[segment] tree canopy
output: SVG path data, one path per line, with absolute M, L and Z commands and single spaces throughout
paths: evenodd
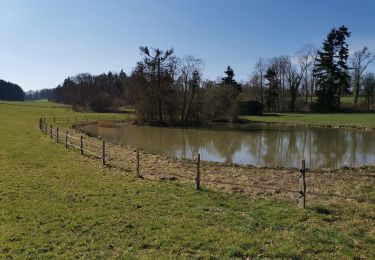
M 318 99 L 317 103 L 320 110 L 325 111 L 334 111 L 340 109 L 340 100 L 342 91 L 348 87 L 350 78 L 348 70 L 347 60 L 349 56 L 348 44 L 346 42 L 346 38 L 350 37 L 350 33 L 345 26 L 341 26 L 339 29 L 333 28 L 327 36 L 326 40 L 323 43 L 322 49 L 318 51 L 318 54 L 316 58 L 315 73 L 317 88 L 316 92 Z
M 96 76 L 86 73 L 67 78 L 55 89 L 51 91 L 32 92 L 27 96 L 36 97 L 53 93 L 55 101 L 70 104 L 77 110 L 116 111 L 123 105 L 134 106 L 138 123 L 179 124 L 193 124 L 205 121 L 238 121 L 239 107 L 252 101 L 260 103 L 264 111 L 279 112 L 310 111 L 314 109 L 324 112 L 341 110 L 341 96 L 354 94 L 353 109 L 370 110 L 373 106 L 373 86 L 368 75 L 364 73 L 369 64 L 375 60 L 373 54 L 366 47 L 350 56 L 347 39 L 351 34 L 346 26 L 336 28 L 332 28 L 319 50 L 311 45 L 306 45 L 292 55 L 283 55 L 266 59 L 260 57 L 249 80 L 238 83 L 235 78 L 235 71 L 231 66 L 227 66 L 222 76 L 215 80 L 204 79 L 203 71 L 204 65 L 202 60 L 192 55 L 181 57 L 176 56 L 173 48 L 164 50 L 145 46 L 140 47 L 140 59 L 133 70 L 127 75 L 122 71 L 118 73 L 110 72 Z M 361 95 L 361 108 L 357 107 L 358 96 Z M 352 67 L 348 66 L 347 62 L 349 57 L 352 62 Z M 351 74 L 354 79 L 354 85 L 351 79 Z
M 3 81 L 5 80 L 0 80 L 0 100 L 15 101 L 23 101 L 25 96 L 25 94 L 21 87 L 19 85 L 9 82 Z

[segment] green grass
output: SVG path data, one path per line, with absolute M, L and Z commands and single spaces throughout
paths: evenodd
M 73 111 L 49 104 L 46 108 L 37 103 L 28 102 L 21 106 L 0 104 L 0 258 L 73 258 L 77 257 L 94 258 L 200 258 L 225 258 L 249 256 L 291 258 L 344 258 L 363 257 L 374 258 L 375 231 L 374 227 L 375 211 L 373 204 L 340 201 L 336 203 L 311 206 L 306 210 L 299 210 L 295 202 L 242 196 L 207 190 L 196 192 L 190 185 L 173 182 L 159 182 L 136 179 L 133 172 L 124 175 L 100 166 L 100 162 L 81 156 L 75 151 L 65 149 L 62 145 L 57 145 L 38 130 L 37 121 L 41 115 L 75 116 Z
M 339 99 L 341 100 L 341 104 L 348 104 L 346 105 L 354 104 L 354 96 L 343 96 Z M 300 96 L 296 99 L 300 101 L 301 101 L 301 102 L 305 100 L 305 98 L 304 96 Z M 317 101 L 318 100 L 317 96 L 313 96 L 313 99 L 312 97 L 313 102 Z M 359 98 L 360 103 L 361 102 L 363 98 L 361 95 Z M 311 100 L 311 97 L 309 95 L 308 100 L 308 104 Z
M 295 124 L 304 125 L 313 125 L 320 126 L 324 125 L 337 126 L 362 127 L 375 128 L 375 113 L 337 113 L 329 114 L 307 113 L 266 113 L 262 116 L 246 116 L 240 117 L 243 119 L 260 122 L 277 123 Z
M 130 113 L 135 113 L 135 108 L 132 106 L 123 106 L 125 107 L 120 107 L 119 111 L 121 112 Z

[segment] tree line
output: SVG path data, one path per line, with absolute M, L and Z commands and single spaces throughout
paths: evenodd
M 173 49 L 163 50 L 144 46 L 140 47 L 141 59 L 128 76 L 122 71 L 118 74 L 112 72 L 95 76 L 86 73 L 67 78 L 63 83 L 54 90 L 55 101 L 73 105 L 76 110 L 115 111 L 125 105 L 134 106 L 137 120 L 141 123 L 154 123 L 193 124 L 205 121 L 236 121 L 240 112 L 239 105 L 245 101 L 254 100 L 263 106 L 265 111 L 276 112 L 290 112 L 313 109 L 324 112 L 339 111 L 342 97 L 348 95 L 354 95 L 353 103 L 355 108 L 358 104 L 359 97 L 363 97 L 368 110 L 374 105 L 374 74 L 370 72 L 365 73 L 366 67 L 375 60 L 374 54 L 366 47 L 349 55 L 349 47 L 346 41 L 351 34 L 345 26 L 331 29 L 319 50 L 311 45 L 306 45 L 293 56 L 284 55 L 267 59 L 260 57 L 255 65 L 253 73 L 248 81 L 239 83 L 235 79 L 235 74 L 231 66 L 227 66 L 220 80 L 211 81 L 203 78 L 203 61 L 195 56 L 176 57 Z
M 248 97 L 260 101 L 268 111 L 279 112 L 291 112 L 305 110 L 307 111 L 314 110 L 322 112 L 332 112 L 340 110 L 341 98 L 344 96 L 353 96 L 352 109 L 361 109 L 359 102 L 359 97 L 362 96 L 367 109 L 374 105 L 374 74 L 371 72 L 364 73 L 369 64 L 375 61 L 375 55 L 366 46 L 349 56 L 349 47 L 347 43 L 347 39 L 351 34 L 344 25 L 338 28 L 334 28 L 329 32 L 320 50 L 311 45 L 306 45 L 293 56 L 281 56 L 268 59 L 259 58 L 254 68 L 254 71 L 250 79 L 246 84 Z
M 9 82 L 2 80 L 0 80 L 0 100 L 15 101 L 23 101 L 24 99 L 25 94 L 21 87 L 19 85 Z
M 118 111 L 121 106 L 130 105 L 135 108 L 137 121 L 141 123 L 149 123 L 194 124 L 209 120 L 237 120 L 238 97 L 241 92 L 241 85 L 236 82 L 233 69 L 228 66 L 221 81 L 217 82 L 202 79 L 203 69 L 203 61 L 193 56 L 188 56 L 181 58 L 175 57 L 173 49 L 163 51 L 159 49 L 140 47 L 142 58 L 130 74 L 126 75 L 123 71 L 118 74 L 114 73 L 103 74 L 95 76 L 86 73 L 67 78 L 54 91 L 54 101 L 72 105 L 74 109 L 83 111 L 90 110 L 103 112 L 110 111 Z
M 32 90 L 27 91 L 25 94 L 25 100 L 31 101 L 35 100 L 39 100 L 43 99 L 52 100 L 54 99 L 55 91 L 55 89 L 53 88 L 51 89 Z
M 125 84 L 127 77 L 125 73 L 122 70 L 119 74 L 110 72 L 108 74 L 104 74 L 93 76 L 91 74 L 85 73 L 79 74 L 73 77 L 69 77 L 60 85 L 54 90 L 54 101 L 61 103 L 70 104 L 75 110 L 84 111 L 91 110 L 99 112 L 118 111 L 120 105 L 126 104 L 125 91 L 126 91 Z

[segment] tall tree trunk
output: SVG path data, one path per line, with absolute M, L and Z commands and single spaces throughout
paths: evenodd
M 341 84 L 338 89 L 338 97 L 337 106 L 337 110 L 340 110 L 341 100 L 341 93 L 342 89 Z
M 305 104 L 309 103 L 308 102 L 308 93 L 309 95 L 308 90 L 308 84 L 307 75 L 305 78 Z
M 291 94 L 290 92 L 291 96 L 291 101 L 290 112 L 294 112 L 295 100 L 295 95 L 293 87 L 289 87 L 291 88 Z
M 359 70 L 358 72 L 356 68 L 355 72 L 354 87 L 354 104 L 356 105 L 358 103 L 359 91 L 359 85 L 360 77 Z
M 264 101 L 263 88 L 263 74 L 261 70 L 260 75 L 260 81 L 261 95 L 261 100 L 262 106 L 264 105 Z
M 367 102 L 368 111 L 370 111 L 370 95 L 368 95 Z
M 285 87 L 284 78 L 282 78 L 282 109 L 284 113 L 285 111 Z
M 185 119 L 185 123 L 186 125 L 190 117 L 192 111 L 193 103 L 195 98 L 195 94 L 196 93 L 192 92 L 191 98 L 188 105 L 186 114 Z
M 314 89 L 315 82 L 315 78 L 312 74 L 311 83 L 310 98 L 310 102 L 312 105 L 313 101 Z
M 187 91 L 187 78 L 185 78 L 184 87 L 184 94 L 183 103 L 181 115 L 181 122 L 185 121 L 185 117 L 186 117 L 185 113 L 186 107 Z
M 158 60 L 158 93 L 159 91 L 158 96 L 158 104 L 159 118 L 159 122 L 161 122 L 163 121 L 162 106 L 162 93 L 163 95 L 161 88 L 161 81 L 160 64 L 160 60 Z

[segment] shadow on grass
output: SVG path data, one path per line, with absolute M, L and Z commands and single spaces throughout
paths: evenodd
M 318 206 L 312 209 L 317 212 L 319 214 L 327 215 L 331 215 L 332 213 L 332 211 L 328 209 L 323 206 Z
M 268 114 L 263 114 L 258 117 L 281 117 L 286 115 L 284 115 L 274 113 L 266 113 Z

